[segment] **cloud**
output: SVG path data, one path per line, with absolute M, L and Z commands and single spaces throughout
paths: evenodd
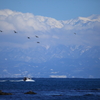
M 16 29 L 20 31 L 25 31 L 23 30 L 29 31 L 31 29 L 38 31 L 45 31 L 52 28 L 62 28 L 63 25 L 59 22 L 61 21 L 57 21 L 56 19 L 40 16 L 34 16 L 33 14 L 29 13 L 24 13 L 12 11 L 8 9 L 4 9 L 6 10 L 1 10 L 0 13 L 0 23 L 1 21 L 3 25 L 4 26 L 0 25 L 1 26 L 6 28 L 4 29 L 8 28 L 6 27 L 5 26 L 9 24 L 13 26 L 13 29 Z
M 99 35 L 100 29 L 100 15 L 92 15 L 88 17 L 79 17 L 75 19 L 68 20 L 62 21 L 57 20 L 53 18 L 41 16 L 36 16 L 31 13 L 25 13 L 13 11 L 8 9 L 3 9 L 5 10 L 0 10 L 0 30 L 1 30 L 4 32 L 0 33 L 0 45 L 6 45 L 14 47 L 19 47 L 28 48 L 32 47 L 32 48 L 40 45 L 48 49 L 52 46 L 61 44 L 66 45 L 90 45 L 94 46 L 96 45 L 100 46 L 100 33 Z M 15 29 L 18 33 L 17 34 L 13 34 Z M 42 42 L 38 45 L 35 43 L 37 43 L 37 41 Z M 35 34 L 39 36 L 39 38 L 35 38 Z M 31 37 L 29 41 L 27 38 L 28 36 Z M 77 34 L 74 34 L 75 33 Z

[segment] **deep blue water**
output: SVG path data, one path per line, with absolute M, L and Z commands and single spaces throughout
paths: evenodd
M 19 78 L 1 78 L 0 81 L 0 90 L 2 90 L 4 92 L 8 92 L 14 94 L 12 95 L 0 95 L 0 100 L 100 100 L 100 79 L 84 79 L 72 78 L 74 79 L 66 78 L 61 79 L 59 78 L 34 78 L 35 82 L 28 82 L 20 81 L 23 79 Z M 30 91 L 30 90 L 37 93 L 38 94 L 23 94 L 26 92 Z M 7 81 L 8 80 L 10 81 Z M 89 94 L 91 95 L 88 95 Z

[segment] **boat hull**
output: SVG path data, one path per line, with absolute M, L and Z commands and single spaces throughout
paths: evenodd
M 35 80 L 25 80 L 25 82 L 35 82 Z

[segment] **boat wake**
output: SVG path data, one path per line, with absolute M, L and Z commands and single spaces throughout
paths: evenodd
M 35 80 L 26 80 L 28 81 L 20 80 L 0 80 L 0 82 L 35 82 Z
M 24 80 L 9 80 L 7 81 L 14 82 L 22 82 Z

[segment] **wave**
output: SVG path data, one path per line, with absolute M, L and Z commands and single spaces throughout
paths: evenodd
M 24 80 L 8 80 L 11 82 L 22 82 Z
M 19 80 L 0 80 L 0 82 L 36 82 L 33 80 L 29 81 Z
M 0 80 L 0 82 L 6 82 L 8 80 Z

